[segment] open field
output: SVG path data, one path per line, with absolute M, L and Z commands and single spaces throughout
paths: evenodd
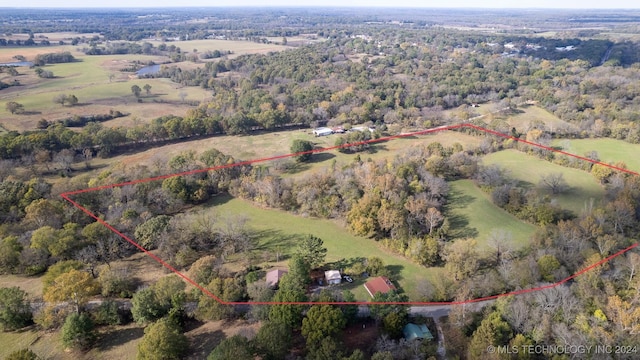
M 199 53 L 210 51 L 218 50 L 222 52 L 228 51 L 232 51 L 231 57 L 235 57 L 246 54 L 254 54 L 258 53 L 265 54 L 272 51 L 281 51 L 292 47 L 275 44 L 265 44 L 249 41 L 221 40 L 208 39 L 204 40 L 171 41 L 166 43 L 168 46 L 173 45 L 180 48 L 184 52 L 191 52 L 195 49 Z M 156 47 L 164 42 L 151 39 L 151 41 L 147 41 Z
M 65 46 L 0 48 L 0 62 L 16 61 L 12 56 L 21 55 L 32 61 L 37 54 L 67 51 L 71 52 L 79 62 L 47 65 L 44 69 L 53 72 L 55 78 L 41 79 L 35 75 L 35 70 L 24 67 L 18 68 L 20 75 L 16 77 L 22 85 L 5 89 L 0 97 L 0 105 L 12 100 L 24 104 L 25 114 L 17 115 L 11 114 L 1 105 L 0 114 L 7 129 L 21 131 L 34 129 L 39 119 L 55 120 L 76 115 L 105 114 L 112 109 L 132 114 L 128 117 L 115 120 L 105 126 L 130 126 L 135 118 L 144 122 L 164 115 L 172 114 L 182 116 L 191 107 L 181 101 L 180 92 L 186 93 L 185 101 L 204 101 L 212 95 L 200 87 L 184 87 L 167 79 L 138 79 L 129 77 L 130 73 L 119 72 L 134 61 L 162 63 L 169 61 L 168 57 L 147 55 L 119 55 L 87 56 L 78 51 L 78 46 L 64 45 Z M 231 57 L 247 54 L 286 50 L 291 47 L 272 44 L 263 44 L 246 41 L 206 40 L 169 42 L 187 52 L 196 50 L 200 53 L 209 50 L 232 51 Z M 53 103 L 51 99 L 60 94 L 75 94 L 79 100 L 79 105 L 72 107 L 65 107 Z M 136 98 L 131 94 L 131 86 L 136 85 L 141 87 L 145 84 L 152 85 L 151 96 L 142 96 L 142 103 L 138 103 Z M 172 64 L 184 68 L 202 67 L 203 63 L 184 62 Z M 113 80 L 108 79 L 110 74 L 116 75 Z M 150 41 L 159 46 L 159 41 Z
M 490 106 L 488 105 L 482 105 L 478 108 L 473 110 L 487 116 L 482 119 L 485 123 L 489 124 L 495 119 L 502 119 L 507 122 L 510 126 L 515 128 L 521 132 L 526 132 L 536 125 L 540 124 L 544 124 L 545 128 L 551 131 L 560 127 L 569 127 L 570 125 L 553 114 L 542 108 L 532 105 L 524 105 L 517 108 L 518 112 L 513 114 L 504 114 L 500 113 L 490 114 L 490 111 L 485 110 Z M 492 111 L 496 111 L 495 106 Z
M 0 287 L 12 287 L 16 286 L 20 288 L 26 292 L 32 297 L 41 297 L 43 289 L 42 288 L 42 276 L 31 276 L 13 275 L 5 274 L 0 276 Z
M 601 161 L 608 163 L 624 162 L 630 170 L 636 171 L 640 171 L 640 157 L 636 156 L 640 153 L 640 145 L 636 144 L 632 144 L 621 140 L 604 139 L 562 139 L 554 140 L 552 145 L 560 147 L 565 151 L 582 156 L 592 151 L 596 151 Z
M 570 187 L 568 191 L 554 196 L 549 194 L 561 207 L 572 211 L 579 214 L 585 206 L 592 199 L 597 202 L 603 198 L 604 194 L 604 190 L 595 178 L 585 171 L 561 166 L 526 154 L 515 150 L 506 150 L 484 156 L 483 160 L 484 164 L 497 164 L 504 168 L 509 170 L 509 176 L 521 182 L 521 186 L 530 187 L 537 186 L 539 180 L 541 175 L 553 173 L 562 173 L 564 178 Z
M 473 238 L 477 239 L 479 250 L 488 250 L 487 241 L 492 232 L 499 230 L 503 230 L 511 234 L 514 247 L 524 247 L 537 227 L 524 222 L 493 204 L 488 194 L 483 192 L 470 180 L 458 180 L 449 183 L 451 187 L 449 195 L 449 203 L 446 207 L 445 215 L 449 218 L 452 228 L 452 234 L 458 238 Z
M 290 147 L 293 139 L 300 139 L 312 141 L 317 148 L 321 148 L 334 146 L 336 140 L 339 135 L 316 137 L 311 134 L 311 128 L 277 132 L 265 132 L 243 136 L 217 136 L 203 139 L 187 141 L 157 147 L 131 154 L 120 155 L 108 158 L 95 158 L 91 161 L 91 165 L 94 169 L 86 172 L 84 163 L 78 163 L 72 166 L 78 173 L 82 172 L 89 175 L 101 173 L 107 167 L 116 165 L 125 167 L 140 165 L 150 166 L 158 164 L 166 164 L 172 157 L 187 151 L 194 151 L 197 155 L 212 148 L 233 156 L 237 160 L 249 160 L 290 153 Z M 423 135 L 393 140 L 372 146 L 372 152 L 361 152 L 360 157 L 364 160 L 370 158 L 374 160 L 393 157 L 412 147 L 426 145 L 435 141 L 439 142 L 444 146 L 450 146 L 457 142 L 463 144 L 463 148 L 473 148 L 481 142 L 481 138 L 454 131 L 444 131 L 429 135 Z M 297 164 L 286 177 L 304 174 L 308 171 L 322 171 L 330 168 L 332 161 L 336 160 L 337 164 L 351 163 L 356 155 L 352 154 L 344 154 L 335 150 L 314 155 L 311 162 L 303 164 Z M 49 181 L 55 183 L 66 180 L 55 174 L 44 177 Z M 130 116 L 113 120 L 124 124 L 135 121 Z
M 508 116 L 507 122 L 519 131 L 523 131 L 528 129 L 533 125 L 537 123 L 543 123 L 551 131 L 559 127 L 565 127 L 570 125 L 546 110 L 537 106 L 528 105 L 517 108 L 523 112 Z
M 331 220 L 301 217 L 283 211 L 270 209 L 262 209 L 255 206 L 250 202 L 226 196 L 222 196 L 215 199 L 213 204 L 193 211 L 194 216 L 210 216 L 214 214 L 218 216 L 245 216 L 249 218 L 248 225 L 260 236 L 260 241 L 256 250 L 256 255 L 261 254 L 266 251 L 272 254 L 273 260 L 264 266 L 285 265 L 286 261 L 282 259 L 279 263 L 275 262 L 275 251 L 285 254 L 290 254 L 296 244 L 296 240 L 309 234 L 317 236 L 323 240 L 328 251 L 326 262 L 334 262 L 343 259 L 348 260 L 352 258 L 363 258 L 374 256 L 380 257 L 384 262 L 397 276 L 399 285 L 411 299 L 417 299 L 417 287 L 420 282 L 433 279 L 440 274 L 440 269 L 422 267 L 402 257 L 389 252 L 377 244 L 374 240 L 352 235 L 345 229 L 343 225 Z M 358 280 L 351 284 L 345 283 L 344 288 L 352 289 L 359 300 L 367 301 L 369 297 L 361 286 L 362 282 Z
M 12 115 L 2 106 L 0 110 L 4 125 L 11 130 L 27 130 L 35 128 L 37 121 L 43 118 L 51 121 L 75 115 L 101 114 L 108 113 L 111 109 L 129 113 L 130 117 L 118 119 L 113 123 L 105 123 L 106 127 L 130 124 L 134 118 L 146 121 L 168 114 L 184 115 L 191 106 L 183 103 L 179 93 L 186 93 L 185 101 L 202 101 L 211 95 L 199 87 L 183 87 L 166 79 L 130 79 L 123 73 L 107 70 L 122 62 L 127 63 L 135 59 L 145 61 L 154 61 L 158 58 L 151 56 L 115 55 L 106 56 L 82 57 L 82 61 L 71 63 L 49 65 L 44 68 L 53 72 L 56 78 L 36 80 L 34 69 L 20 68 L 19 73 L 26 74 L 19 77 L 24 86 L 14 87 L 5 90 L 0 98 L 0 103 L 15 101 L 24 105 L 27 114 Z M 52 102 L 53 98 L 60 94 L 75 94 L 80 102 L 77 106 L 67 107 Z M 135 84 L 142 88 L 146 83 L 152 86 L 149 97 L 143 92 L 141 104 L 132 94 L 131 87 Z M 117 77 L 111 82 L 108 75 L 113 72 Z
M 24 348 L 29 348 L 44 359 L 51 360 L 128 360 L 135 359 L 138 344 L 144 335 L 144 326 L 133 323 L 127 325 L 114 327 L 110 326 L 98 328 L 99 337 L 96 346 L 90 351 L 85 353 L 77 351 L 67 351 L 62 347 L 59 332 L 45 332 L 29 328 L 19 332 L 0 333 L 0 358 L 4 358 L 12 352 Z M 250 329 L 257 333 L 260 323 L 247 324 L 243 320 L 230 323 L 225 321 L 211 321 L 211 322 L 188 324 L 185 333 L 189 341 L 189 351 L 185 358 L 190 360 L 203 359 L 224 339 Z
M 165 163 L 174 156 L 186 151 L 194 151 L 199 154 L 209 149 L 214 148 L 226 154 L 232 155 L 236 160 L 250 160 L 290 153 L 291 142 L 296 139 L 308 140 L 314 143 L 316 148 L 322 148 L 334 146 L 339 134 L 321 137 L 312 136 L 311 129 L 294 130 L 275 132 L 264 132 L 256 134 L 243 136 L 218 136 L 202 139 L 182 142 L 158 147 L 132 154 L 121 155 L 105 159 L 97 158 L 91 161 L 93 166 L 102 167 L 115 164 L 132 165 L 151 165 L 157 162 Z M 466 148 L 470 148 L 481 143 L 481 138 L 453 131 L 443 131 L 430 135 L 423 135 L 393 140 L 373 145 L 373 152 L 360 152 L 360 157 L 364 160 L 368 158 L 376 159 L 390 158 L 412 147 L 424 145 L 437 141 L 444 146 L 450 146 L 457 142 L 462 144 Z M 309 169 L 318 170 L 328 168 L 333 158 L 338 163 L 350 163 L 356 155 L 352 154 L 344 154 L 334 150 L 324 155 L 315 155 L 317 160 L 313 160 L 308 164 L 300 164 L 295 173 L 300 173 Z
M 87 359 L 75 353 L 66 353 L 63 348 L 60 338 L 60 332 L 48 332 L 36 330 L 32 328 L 28 328 L 21 331 L 11 332 L 0 332 L 0 358 L 4 358 L 12 352 L 25 348 L 29 348 L 42 358 L 50 360 L 70 360 Z
M 74 56 L 83 54 L 75 50 L 79 47 L 78 46 L 66 45 L 54 45 L 50 46 L 46 46 L 28 47 L 24 46 L 16 47 L 0 47 L 0 63 L 17 61 L 13 57 L 16 55 L 21 55 L 25 57 L 27 61 L 31 61 L 39 54 L 51 53 L 68 51 L 72 53 Z
M 241 320 L 232 322 L 226 321 L 213 321 L 204 323 L 192 329 L 187 329 L 185 334 L 189 340 L 190 346 L 186 359 L 193 360 L 205 359 L 208 355 L 222 340 L 238 334 L 242 331 L 252 331 L 256 334 L 262 324 L 258 323 L 249 324 Z

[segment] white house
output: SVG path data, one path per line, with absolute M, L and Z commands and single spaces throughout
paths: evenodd
M 320 127 L 322 128 L 317 128 L 313 130 L 313 134 L 317 137 L 321 136 L 325 136 L 333 134 L 333 130 L 329 128 L 325 127 Z
M 325 271 L 325 278 L 326 282 L 328 285 L 339 284 L 341 283 L 341 275 L 339 271 L 337 270 L 327 270 L 329 271 Z

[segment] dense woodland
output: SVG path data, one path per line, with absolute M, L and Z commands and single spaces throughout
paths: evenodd
M 105 14 L 99 11 L 76 14 L 83 22 L 42 24 L 26 29 L 19 12 L 10 10 L 4 28 L 15 33 L 67 30 L 102 33 L 98 39 L 86 40 L 90 57 L 106 53 L 162 53 L 183 61 L 180 48 L 101 44 L 103 40 L 142 40 L 157 35 L 159 25 L 168 31 L 164 36 L 203 38 L 222 29 L 232 38 L 291 36 L 312 30 L 327 40 L 278 53 L 222 58 L 191 71 L 167 63 L 156 76 L 187 86 L 198 86 L 212 91 L 212 100 L 197 105 L 184 116 L 167 115 L 129 128 L 104 126 L 98 121 L 123 115 L 119 111 L 64 120 L 44 119 L 41 130 L 0 135 L 0 274 L 43 275 L 43 306 L 33 310 L 26 292 L 16 288 L 0 288 L 0 327 L 9 332 L 35 323 L 40 329 L 60 329 L 65 346 L 83 351 L 95 346 L 96 327 L 134 322 L 148 325 L 138 351 L 139 359 L 181 358 L 190 345 L 182 334 L 189 322 L 221 319 L 262 321 L 258 333 L 227 338 L 209 355 L 210 359 L 288 358 L 329 359 L 408 359 L 437 357 L 434 343 L 409 343 L 401 339 L 401 328 L 409 319 L 406 305 L 370 305 L 370 315 L 385 333 L 366 350 L 344 348 L 338 335 L 345 327 L 358 322 L 356 305 L 257 305 L 238 307 L 221 305 L 198 290 L 187 291 L 183 280 L 170 275 L 147 287 L 140 287 L 135 273 L 117 261 L 131 256 L 137 249 L 59 198 L 61 192 L 231 164 L 240 160 L 211 148 L 200 155 L 188 151 L 155 165 L 114 166 L 95 175 L 74 174 L 70 165 L 84 161 L 89 168 L 92 159 L 203 136 L 251 134 L 255 131 L 285 131 L 293 127 L 375 125 L 375 131 L 351 131 L 335 141 L 339 145 L 440 125 L 470 121 L 480 123 L 470 104 L 487 103 L 504 112 L 515 112 L 526 103 L 541 106 L 565 121 L 553 128 L 537 123 L 521 133 L 497 115 L 488 127 L 524 140 L 547 144 L 554 138 L 612 138 L 640 144 L 640 64 L 638 43 L 599 39 L 570 32 L 554 40 L 530 34 L 491 34 L 434 28 L 406 15 L 407 28 L 384 23 L 390 15 L 368 14 L 354 17 L 316 14 L 289 24 L 291 30 L 278 30 L 282 13 L 241 16 L 229 9 L 225 16 L 239 16 L 239 23 L 184 25 L 193 14 L 176 10 L 167 23 L 157 14 L 133 23 L 128 12 L 109 13 L 115 24 L 106 29 L 88 20 Z M 640 229 L 640 179 L 585 161 L 579 161 L 471 130 L 458 130 L 482 139 L 477 147 L 433 144 L 410 149 L 386 160 L 367 160 L 367 155 L 376 145 L 349 146 L 342 151 L 354 154 L 352 163 L 334 164 L 329 172 L 287 176 L 294 162 L 310 161 L 315 155 L 263 165 L 243 165 L 75 195 L 73 199 L 225 301 L 354 301 L 350 291 L 307 294 L 311 270 L 325 264 L 323 241 L 312 234 L 302 239 L 288 259 L 289 272 L 275 289 L 264 285 L 260 259 L 253 256 L 258 239 L 243 217 L 194 218 L 188 211 L 226 196 L 244 198 L 262 207 L 277 208 L 303 216 L 344 220 L 346 230 L 422 266 L 443 268 L 445 275 L 419 285 L 420 301 L 461 301 L 555 283 L 637 242 Z M 443 326 L 448 356 L 464 359 L 515 357 L 484 352 L 488 345 L 627 345 L 632 349 L 639 345 L 640 317 L 640 255 L 634 250 L 550 290 L 499 299 L 477 314 L 455 305 Z M 455 238 L 445 208 L 450 199 L 449 181 L 470 179 L 502 209 L 539 228 L 525 248 L 511 248 L 509 234 L 496 232 L 489 241 L 490 252 L 478 252 L 474 239 Z M 505 149 L 515 149 L 595 177 L 605 191 L 605 200 L 576 213 L 561 208 L 546 196 L 567 190 L 560 177 L 543 179 L 539 188 L 524 188 L 499 166 L 483 166 L 481 157 Z M 347 273 L 396 276 L 379 258 L 371 257 L 346 263 Z M 374 301 L 408 301 L 402 290 L 374 297 Z M 42 178 L 54 171 L 67 179 L 52 185 Z M 43 57 L 44 63 L 75 60 L 64 55 Z M 241 259 L 242 271 L 224 267 L 228 259 Z M 68 14 L 63 9 L 46 14 L 47 19 L 64 18 Z M 460 21 L 472 22 L 478 14 L 463 12 Z M 98 306 L 87 307 L 90 298 L 104 299 Z M 515 44 L 520 50 L 506 53 L 506 43 Z M 125 299 L 132 304 L 129 312 L 118 305 Z M 555 47 L 575 46 L 576 50 L 560 52 Z M 248 31 L 241 24 L 258 19 Z M 618 30 L 632 31 L 633 21 Z M 615 358 L 636 358 L 633 352 Z

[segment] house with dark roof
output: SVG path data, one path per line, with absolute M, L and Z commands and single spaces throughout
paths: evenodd
M 379 292 L 385 294 L 392 290 L 396 290 L 396 288 L 387 277 L 382 276 L 378 277 L 372 278 L 363 285 L 371 297 L 374 297 L 375 294 Z
M 285 270 L 281 269 L 274 269 L 267 272 L 266 277 L 266 281 L 267 285 L 272 286 L 277 286 L 279 282 L 283 275 L 289 273 Z
M 426 325 L 423 324 L 419 325 L 413 323 L 409 323 L 403 327 L 403 332 L 404 338 L 408 341 L 416 340 L 416 339 L 421 341 L 425 339 L 429 340 L 433 340 L 433 336 L 430 332 Z

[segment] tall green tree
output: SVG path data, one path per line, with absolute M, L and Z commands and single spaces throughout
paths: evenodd
M 0 274 L 6 274 L 13 273 L 17 272 L 20 264 L 20 254 L 23 249 L 22 245 L 18 242 L 18 238 L 14 236 L 10 236 L 0 240 Z
M 260 353 L 263 354 L 266 360 L 277 360 L 285 358 L 286 355 L 291 344 L 292 338 L 291 333 L 287 326 L 281 323 L 266 321 L 261 327 L 256 335 L 255 342 Z
M 311 235 L 308 235 L 299 242 L 297 247 L 295 251 L 295 255 L 298 256 L 306 262 L 312 269 L 324 263 L 327 251 L 327 250 L 323 245 L 323 240 L 315 236 Z
M 137 99 L 138 98 L 139 98 L 141 94 L 142 89 L 137 85 L 132 85 L 131 87 L 131 91 Z
M 154 290 L 150 288 L 142 289 L 136 292 L 131 300 L 132 306 L 131 313 L 132 311 L 133 320 L 138 323 L 147 323 L 152 322 L 162 317 L 168 313 L 169 309 L 165 304 L 161 304 L 158 300 Z
M 235 335 L 224 340 L 211 352 L 207 358 L 207 360 L 253 360 L 255 357 L 251 344 L 245 337 L 239 335 Z
M 30 304 L 28 300 L 28 293 L 17 287 L 12 287 L 10 288 L 0 288 L 0 327 L 4 330 L 14 330 L 19 329 L 28 325 L 32 322 L 32 314 Z
M 134 233 L 138 243 L 146 249 L 153 249 L 157 248 L 158 242 L 157 240 L 160 235 L 168 229 L 169 225 L 170 217 L 165 215 L 160 215 L 152 218 L 137 226 Z
M 80 314 L 76 313 L 71 313 L 66 319 L 61 329 L 61 337 L 63 344 L 67 347 L 85 350 L 91 347 L 91 345 L 96 341 L 96 336 L 93 322 L 88 314 L 84 313 Z
M 188 340 L 176 322 L 168 318 L 164 318 L 150 325 L 145 329 L 143 338 L 138 345 L 138 352 L 136 358 L 138 360 L 175 360 L 182 359 L 188 347 Z
M 295 153 L 295 154 L 304 152 L 304 154 L 299 154 L 294 157 L 297 162 L 305 162 L 310 160 L 312 156 L 312 153 L 308 152 L 313 150 L 313 145 L 310 141 L 297 139 L 293 141 L 290 149 L 291 153 Z
M 283 324 L 290 329 L 295 329 L 300 327 L 302 317 L 302 313 L 304 309 L 304 305 L 295 305 L 288 304 L 284 305 L 272 305 L 269 312 L 269 320 L 273 322 L 278 322 Z M 289 290 L 279 289 L 276 293 L 273 299 L 274 302 L 303 302 L 307 300 L 304 290 Z
M 310 308 L 302 322 L 302 326 L 301 331 L 306 340 L 308 347 L 311 347 L 318 343 L 325 337 L 332 337 L 338 334 L 343 329 L 346 324 L 346 320 L 341 310 L 335 306 L 329 305 L 315 305 Z
M 469 358 L 496 359 L 501 358 L 495 353 L 488 353 L 486 348 L 490 345 L 497 346 L 507 345 L 511 336 L 511 328 L 509 324 L 503 320 L 499 312 L 495 311 L 481 321 L 480 325 L 473 334 L 469 347 Z

